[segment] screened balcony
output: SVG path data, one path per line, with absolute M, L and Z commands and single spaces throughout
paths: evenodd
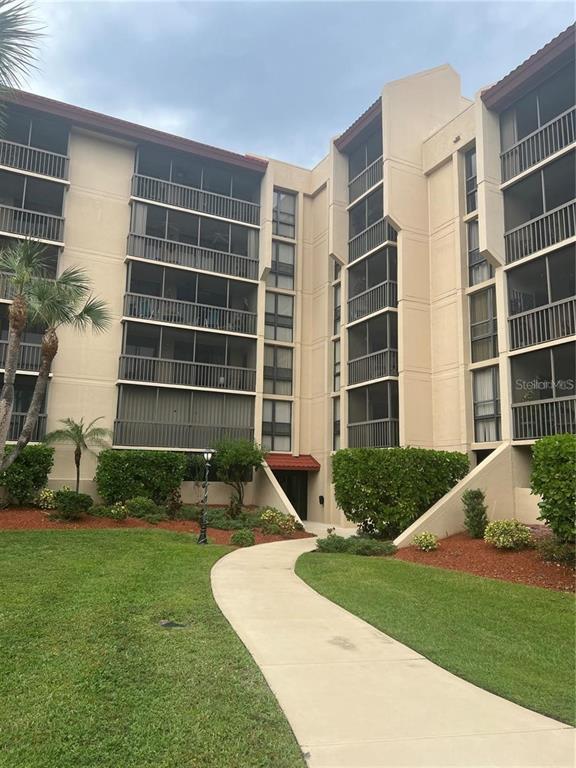
M 383 192 L 381 186 L 365 197 L 349 210 L 349 262 L 354 261 L 369 252 L 388 241 L 396 242 L 396 233 L 383 217 Z
M 256 174 L 231 168 L 226 165 L 180 153 L 165 151 L 157 147 L 145 146 L 139 148 L 136 173 L 133 178 L 132 194 L 136 197 L 212 215 L 258 226 L 260 217 L 259 197 L 260 191 L 260 177 Z
M 576 177 L 574 173 L 575 153 L 570 152 L 504 190 L 505 236 L 506 260 L 510 263 L 549 247 L 559 244 L 576 235 Z
M 349 203 L 351 203 L 377 184 L 382 180 L 382 125 L 379 118 L 371 127 L 370 132 L 359 140 L 350 150 L 348 155 L 349 195 Z
M 375 253 L 348 269 L 348 288 L 349 292 L 348 307 L 348 319 L 349 323 L 389 307 L 397 307 L 397 256 L 395 246 L 390 246 Z
M 17 375 L 15 382 L 14 400 L 13 409 L 8 436 L 8 441 L 13 442 L 17 440 L 23 428 L 32 397 L 36 379 L 35 377 L 23 375 Z M 42 441 L 46 433 L 46 410 L 44 402 L 41 408 L 38 420 L 32 433 L 31 442 L 37 442 Z M 4 376 L 2 372 L 0 375 L 0 388 L 3 384 Z
M 348 328 L 348 384 L 353 385 L 362 382 L 385 377 L 398 375 L 398 352 L 397 315 L 391 311 L 372 318 L 366 322 L 357 324 Z
M 530 92 L 500 115 L 502 152 L 501 157 L 502 181 L 505 182 L 568 146 L 576 141 L 576 119 L 575 98 L 576 90 L 573 64 L 571 64 Z
M 114 424 L 114 444 L 118 446 L 192 449 L 202 449 L 224 439 L 240 439 L 253 440 L 254 400 L 253 396 L 202 392 L 197 390 L 181 390 L 121 385 L 119 389 L 118 406 L 118 416 Z
M 522 264 L 508 271 L 509 316 L 510 349 L 515 349 L 538 344 L 570 336 L 576 334 L 576 246 L 572 245 L 535 260 Z
M 64 220 L 62 216 L 64 188 L 59 183 L 0 170 L 0 231 L 25 237 L 62 242 L 63 236 Z
M 69 129 L 67 124 L 46 116 L 21 110 L 11 105 L 7 105 L 4 130 L 0 146 L 0 165 L 40 175 L 64 180 L 68 178 L 68 160 L 67 153 Z
M 513 436 L 516 440 L 535 439 L 545 436 L 569 432 L 576 433 L 576 390 L 575 386 L 576 356 L 576 342 L 559 345 L 511 357 Z
M 399 444 L 398 399 L 398 386 L 396 381 L 381 382 L 365 387 L 354 389 L 348 391 L 348 446 L 352 448 L 359 447 L 391 447 Z
M 244 226 L 135 202 L 132 207 L 131 233 L 128 239 L 128 254 L 141 259 L 172 264 L 193 269 L 231 275 L 254 280 L 258 280 L 258 231 Z
M 120 358 L 119 379 L 132 381 L 158 383 L 177 386 L 254 391 L 256 380 L 256 341 L 223 335 L 219 336 L 198 332 L 129 322 L 125 325 L 123 353 Z
M 251 284 L 205 274 L 200 274 L 131 261 L 128 272 L 128 288 L 124 302 L 124 315 L 131 318 L 253 335 L 256 331 L 257 287 Z
M 17 369 L 21 371 L 38 372 L 40 360 L 42 333 L 41 329 L 28 328 L 23 332 L 18 361 Z M 9 305 L 5 304 L 0 304 L 0 368 L 4 369 L 6 358 L 8 343 L 9 311 Z

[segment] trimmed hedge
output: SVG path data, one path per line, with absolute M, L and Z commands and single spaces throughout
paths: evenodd
M 470 470 L 467 455 L 460 453 L 407 447 L 386 449 L 364 448 L 339 450 L 332 458 L 332 470 L 336 501 L 348 520 L 356 523 L 364 530 L 389 539 L 397 536 L 441 498 Z
M 80 493 L 67 489 L 63 489 L 55 492 L 56 517 L 65 520 L 79 520 L 93 505 L 93 499 L 87 494 Z
M 54 448 L 46 445 L 27 445 L 9 468 L 0 475 L 0 485 L 5 487 L 10 503 L 21 505 L 33 503 L 37 494 L 46 484 L 48 477 L 53 465 Z M 7 455 L 14 449 L 10 446 L 6 448 Z
M 95 479 L 99 495 L 108 505 L 119 501 L 123 502 L 136 497 L 146 497 L 151 499 L 157 504 L 162 504 L 170 494 L 179 489 L 184 477 L 187 465 L 186 455 L 175 452 L 159 451 L 117 450 L 107 449 L 99 453 Z
M 542 500 L 539 504 L 541 514 L 539 519 L 545 521 L 560 542 L 571 543 L 576 537 L 576 434 L 560 434 L 539 439 L 533 446 L 533 465 L 531 481 L 532 493 L 542 495 Z

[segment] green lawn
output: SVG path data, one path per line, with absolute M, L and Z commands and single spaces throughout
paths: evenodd
M 296 740 L 256 665 L 217 608 L 210 591 L 210 567 L 229 549 L 222 547 L 197 547 L 192 537 L 157 530 L 95 531 L 3 532 L 0 537 L 0 765 L 15 768 L 294 768 L 304 766 Z M 189 625 L 183 629 L 164 630 L 158 623 L 165 618 Z
M 479 686 L 532 709 L 568 723 L 575 723 L 574 647 L 575 643 L 574 597 L 569 594 L 514 584 L 385 558 L 365 558 L 351 555 L 310 553 L 300 556 L 295 572 L 317 591 L 446 669 Z

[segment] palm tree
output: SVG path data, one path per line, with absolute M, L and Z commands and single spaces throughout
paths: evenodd
M 61 442 L 71 442 L 74 446 L 74 458 L 76 470 L 76 492 L 79 492 L 80 480 L 80 468 L 83 449 L 91 450 L 88 445 L 89 442 L 99 447 L 108 447 L 107 439 L 111 437 L 111 430 L 100 427 L 95 427 L 96 422 L 104 418 L 102 416 L 95 419 L 86 426 L 82 417 L 78 423 L 71 418 L 60 419 L 65 428 L 55 430 L 46 435 L 44 440 L 46 443 Z
M 30 404 L 22 430 L 13 451 L 6 455 L 0 454 L 0 473 L 9 467 L 28 443 L 38 419 L 41 407 L 44 400 L 52 364 L 58 350 L 58 329 L 66 325 L 80 331 L 86 331 L 90 326 L 95 333 L 104 332 L 110 325 L 110 314 L 106 302 L 91 295 L 91 282 L 85 270 L 78 267 L 69 267 L 54 280 L 39 278 L 33 280 L 27 290 L 29 315 L 31 322 L 45 329 L 41 344 L 41 354 L 39 370 Z
M 24 80 L 31 70 L 35 68 L 37 45 L 41 34 L 33 19 L 31 4 L 25 0 L 0 0 L 0 97 L 10 90 L 21 87 Z M 4 126 L 4 109 L 0 107 L 0 131 Z
M 0 273 L 8 273 L 13 299 L 9 309 L 9 318 L 8 341 L 4 363 L 5 372 L 3 384 L 0 394 L 0 456 L 3 455 L 10 425 L 14 398 L 14 385 L 22 337 L 28 318 L 28 302 L 27 293 L 35 279 L 43 274 L 46 266 L 43 255 L 45 247 L 32 240 L 15 241 L 0 252 Z

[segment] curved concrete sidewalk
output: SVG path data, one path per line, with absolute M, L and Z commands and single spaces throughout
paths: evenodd
M 363 768 L 409 766 L 446 768 L 450 766 L 574 767 L 574 729 L 528 710 L 478 688 L 449 673 L 316 593 L 296 576 L 293 569 L 297 556 L 316 547 L 314 538 L 262 545 L 235 551 L 218 562 L 212 570 L 212 587 L 217 603 L 262 670 L 287 717 L 310 766 L 314 768 Z

